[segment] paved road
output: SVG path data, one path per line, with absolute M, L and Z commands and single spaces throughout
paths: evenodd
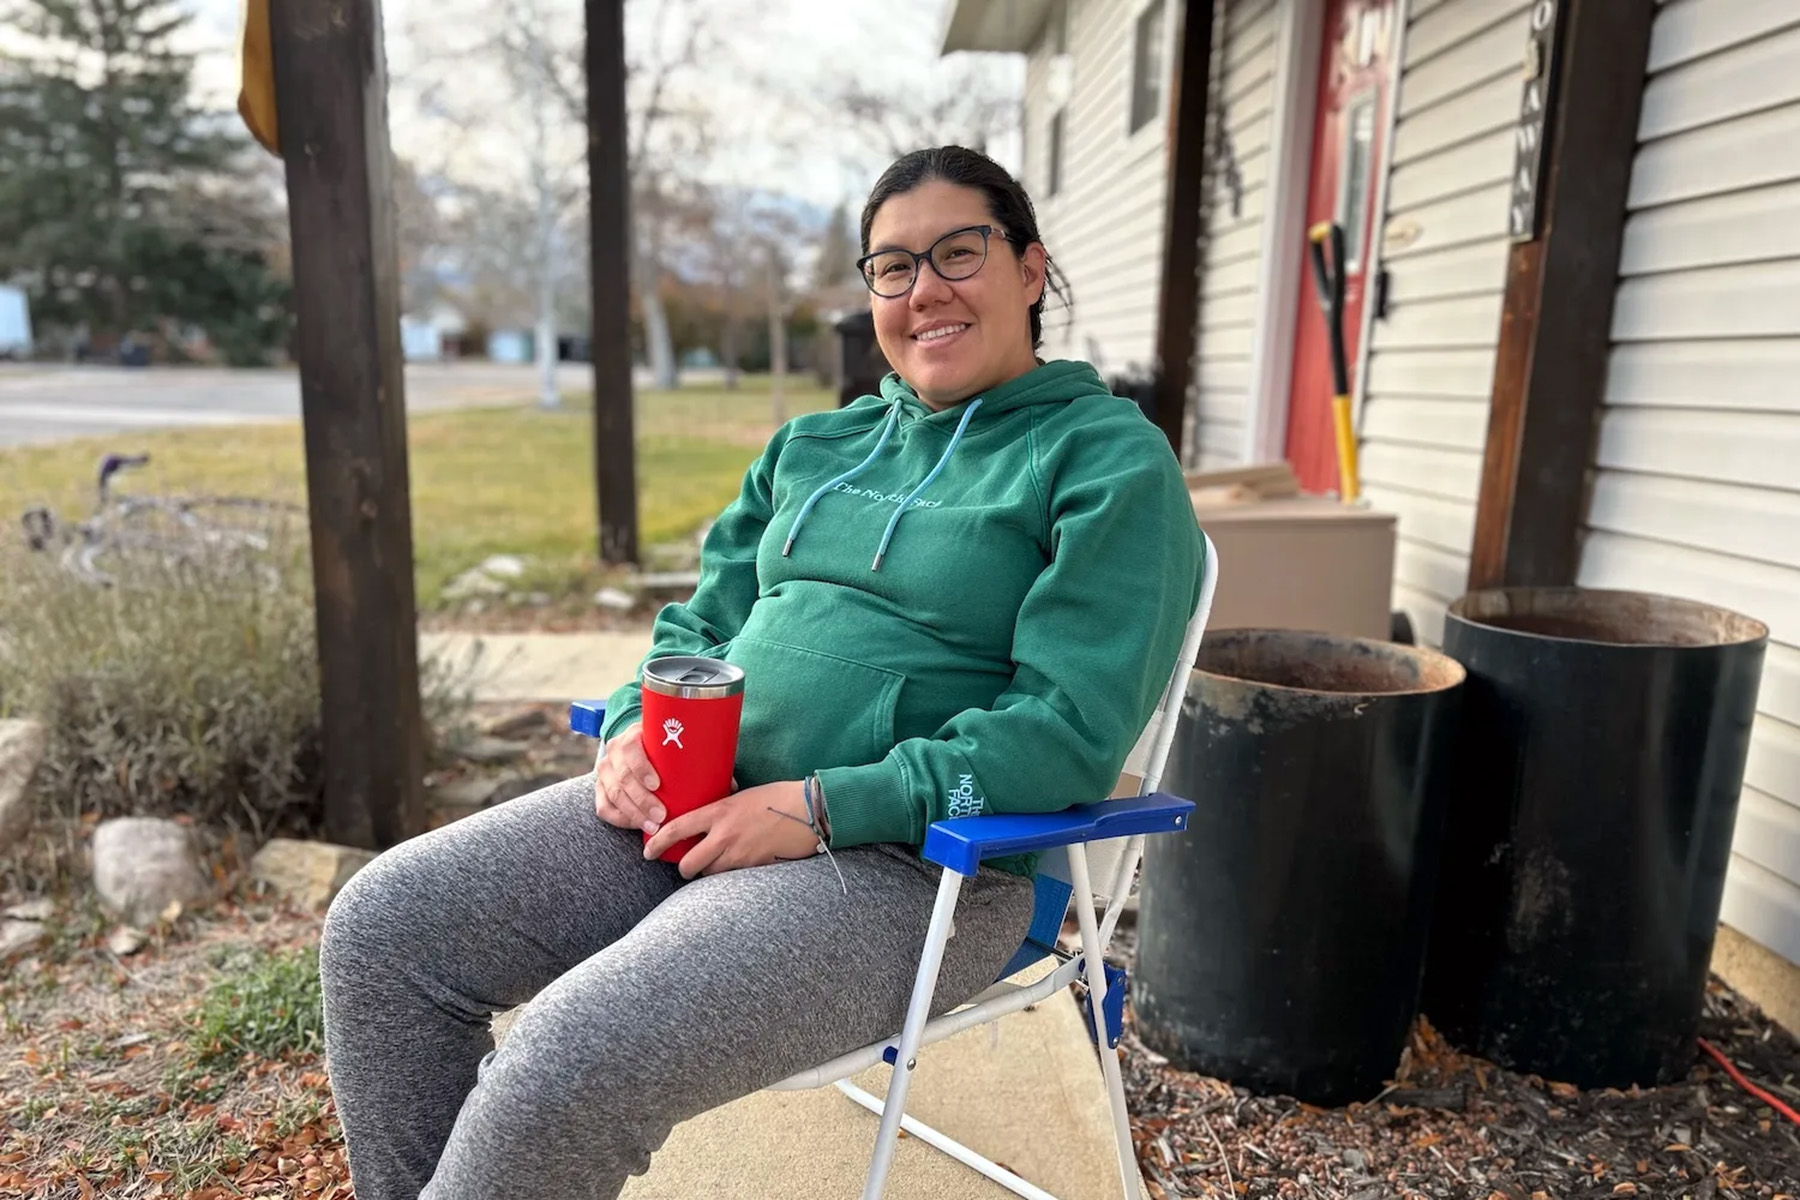
M 31 444 L 99 434 L 298 419 L 299 383 L 291 370 L 81 367 L 0 364 L 0 446 Z M 410 411 L 530 401 L 537 393 L 535 368 L 479 363 L 411 365 L 407 369 L 407 403 Z M 591 384 L 590 368 L 577 363 L 561 367 L 560 382 L 565 391 L 586 392 Z

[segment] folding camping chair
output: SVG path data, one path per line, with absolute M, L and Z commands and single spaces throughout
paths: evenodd
M 905 1098 L 920 1048 L 1042 1002 L 1080 978 L 1087 985 L 1084 1006 L 1090 1040 L 1104 1041 L 1099 1058 L 1109 1097 L 1123 1196 L 1140 1200 L 1140 1180 L 1117 1053 L 1128 973 L 1105 962 L 1104 953 L 1135 882 L 1146 834 L 1183 831 L 1194 802 L 1157 791 L 1173 741 L 1187 684 L 1211 610 L 1217 577 L 1216 550 L 1205 534 L 1202 587 L 1177 660 L 1158 705 L 1126 763 L 1126 772 L 1142 776 L 1138 795 L 1042 814 L 977 816 L 936 821 L 927 831 L 922 856 L 944 867 L 903 1029 L 898 1036 L 838 1057 L 773 1085 L 769 1090 L 807 1090 L 831 1084 L 881 1118 L 862 1200 L 880 1200 L 901 1128 L 1027 1200 L 1056 1200 L 1053 1196 L 937 1130 L 904 1114 Z M 928 1017 L 963 878 L 975 875 L 983 858 L 1039 851 L 1033 918 L 1024 943 L 993 986 L 947 1014 Z M 884 1102 L 849 1082 L 850 1077 L 884 1060 L 894 1068 Z M 605 707 L 598 702 L 577 702 L 570 711 L 574 731 L 597 735 Z M 1071 904 L 1080 927 L 1081 951 L 1073 955 L 1057 947 L 1058 937 Z M 1058 964 L 1030 985 L 1007 982 L 1015 975 L 1048 959 Z M 1096 918 L 1095 897 L 1108 902 L 1104 915 Z M 1092 890 L 1096 873 L 1107 881 L 1103 892 Z

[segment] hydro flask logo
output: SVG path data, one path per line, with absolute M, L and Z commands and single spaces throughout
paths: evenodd
M 664 737 L 662 745 L 666 746 L 672 742 L 679 748 L 686 749 L 680 740 L 685 728 L 679 720 L 671 718 L 663 722 Z

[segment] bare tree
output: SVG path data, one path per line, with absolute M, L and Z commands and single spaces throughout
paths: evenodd
M 561 402 L 556 380 L 559 335 L 558 302 L 570 260 L 560 231 L 582 196 L 582 123 L 572 120 L 561 98 L 570 85 L 566 52 L 552 39 L 555 29 L 567 26 L 568 6 L 555 0 L 518 0 L 499 6 L 452 3 L 432 5 L 429 20 L 420 20 L 408 31 L 421 59 L 410 77 L 426 115 L 448 126 L 456 135 L 444 141 L 458 161 L 443 163 L 444 173 L 484 182 L 462 185 L 466 202 L 497 207 L 492 221 L 464 220 L 462 229 L 491 236 L 504 229 L 509 237 L 503 248 L 525 274 L 526 296 L 516 311 L 532 313 L 541 405 L 555 408 Z M 530 216 L 527 226 L 519 230 L 511 195 L 527 196 Z M 481 248 L 464 247 L 480 258 Z M 504 296 L 511 287 L 493 289 Z
M 855 71 L 845 72 L 836 85 L 823 92 L 825 113 L 854 144 L 854 154 L 863 158 L 873 149 L 890 159 L 929 145 L 958 144 L 986 153 L 994 141 L 1018 128 L 1020 113 L 1019 96 L 997 82 L 992 72 L 971 61 L 942 62 L 933 73 L 880 74 Z
M 443 213 L 439 210 L 434 196 L 414 164 L 395 154 L 391 177 L 395 208 L 402 291 L 402 312 L 418 313 L 435 301 L 438 293 L 434 271 L 436 253 L 442 248 L 447 230 Z
M 778 242 L 772 239 L 765 243 L 767 260 L 766 273 L 766 300 L 771 348 L 771 416 L 777 428 L 785 422 L 785 392 L 788 361 L 787 319 L 789 311 L 788 287 L 784 277 L 786 272 L 782 249 Z
M 719 298 L 722 320 L 719 354 L 724 372 L 724 385 L 729 390 L 737 390 L 740 380 L 740 361 L 744 290 L 746 286 L 746 232 L 742 227 L 735 197 L 728 189 L 716 188 L 711 191 L 705 241 L 710 261 L 710 273 Z
M 717 59 L 723 45 L 718 31 L 734 26 L 737 5 L 716 0 L 629 0 L 627 54 L 627 167 L 633 219 L 631 284 L 644 318 L 648 356 L 657 388 L 674 388 L 677 371 L 670 325 L 660 291 L 671 246 L 705 227 L 706 191 L 693 169 L 707 158 L 709 112 L 704 64 Z M 550 74 L 570 120 L 585 123 L 586 109 L 580 45 L 567 46 Z

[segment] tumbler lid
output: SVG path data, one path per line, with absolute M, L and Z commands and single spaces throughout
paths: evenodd
M 743 692 L 746 674 L 740 667 L 721 660 L 698 656 L 667 656 L 651 660 L 643 668 L 642 685 L 644 689 L 663 695 L 687 699 L 705 699 L 724 698 Z

